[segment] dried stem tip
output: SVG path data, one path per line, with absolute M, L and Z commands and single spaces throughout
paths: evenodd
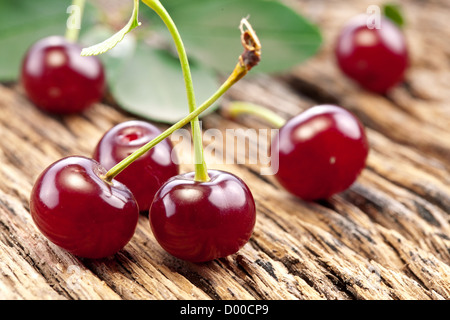
M 241 41 L 244 48 L 244 52 L 242 54 L 239 58 L 241 65 L 245 67 L 248 71 L 259 63 L 261 58 L 261 44 L 255 32 L 250 24 L 246 18 L 243 18 L 240 23 L 241 37 Z

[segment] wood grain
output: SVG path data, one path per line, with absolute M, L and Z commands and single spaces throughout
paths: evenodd
M 319 24 L 324 32 L 324 44 L 318 55 L 283 75 L 253 75 L 240 82 L 228 92 L 220 110 L 203 118 L 203 130 L 216 129 L 223 133 L 232 128 L 263 128 L 268 126 L 249 116 L 228 120 L 226 109 L 229 101 L 243 100 L 264 105 L 287 119 L 316 104 L 336 103 L 356 113 L 366 126 L 371 148 L 366 168 L 356 182 L 348 190 L 325 201 L 307 203 L 295 198 L 282 189 L 271 176 L 261 176 L 258 164 L 219 164 L 216 160 L 231 151 L 218 147 L 215 154 L 206 159 L 211 168 L 225 169 L 243 178 L 252 190 L 257 206 L 257 221 L 253 235 L 248 244 L 235 255 L 203 264 L 191 264 L 171 257 L 155 241 L 146 216 L 142 214 L 134 237 L 122 251 L 110 258 L 98 260 L 78 259 L 46 240 L 34 225 L 29 213 L 29 195 L 35 179 L 46 166 L 62 157 L 73 155 L 90 156 L 95 145 L 104 132 L 121 121 L 136 118 L 106 103 L 97 104 L 82 114 L 70 116 L 54 116 L 39 111 L 26 98 L 19 84 L 0 85 L 0 299 L 154 300 L 236 300 L 240 299 L 273 300 L 333 300 L 450 299 L 450 46 L 447 40 L 450 34 L 447 24 L 450 8 L 448 1 L 402 1 L 408 23 L 405 29 L 412 55 L 411 66 L 404 83 L 383 97 L 361 90 L 336 69 L 332 54 L 333 39 L 346 19 L 366 9 L 372 1 L 359 1 L 352 7 L 345 1 L 286 1 Z M 183 164 L 183 171 L 192 170 L 192 166 Z M 188 153 L 179 156 L 187 160 Z

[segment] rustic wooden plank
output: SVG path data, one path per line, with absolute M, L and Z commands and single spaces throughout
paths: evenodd
M 287 119 L 315 104 L 337 103 L 357 113 L 366 126 L 371 148 L 366 168 L 353 186 L 348 190 L 325 201 L 307 203 L 294 197 L 281 189 L 272 176 L 260 176 L 260 164 L 221 164 L 216 162 L 232 152 L 218 144 L 215 154 L 208 154 L 209 167 L 231 171 L 244 179 L 254 194 L 258 213 L 255 231 L 249 243 L 235 255 L 203 264 L 192 264 L 171 257 L 155 241 L 146 216 L 141 214 L 135 235 L 128 245 L 114 257 L 98 260 L 77 259 L 47 241 L 35 227 L 29 213 L 29 193 L 38 174 L 51 163 L 63 157 L 75 154 L 89 156 L 98 140 L 107 129 L 122 121 L 135 118 L 106 103 L 97 105 L 80 115 L 54 116 L 41 112 L 27 101 L 19 84 L 0 87 L 0 299 L 154 299 L 158 300 L 263 299 L 285 300 L 310 299 L 450 299 L 450 119 L 449 104 L 450 46 L 446 41 L 450 32 L 446 25 L 450 7 L 447 1 L 405 1 L 407 18 L 416 22 L 405 29 L 413 51 L 412 64 L 405 83 L 383 97 L 363 91 L 341 75 L 333 62 L 331 54 L 333 39 L 345 19 L 366 9 L 372 1 L 363 1 L 354 6 L 344 2 L 330 3 L 311 1 L 286 1 L 315 19 L 324 30 L 325 44 L 318 55 L 285 75 L 273 76 L 261 75 L 248 77 L 233 87 L 222 102 L 222 110 L 203 118 L 203 130 L 216 129 L 225 134 L 227 129 L 267 128 L 267 124 L 249 116 L 227 119 L 226 105 L 233 100 L 243 100 L 264 105 Z M 189 151 L 184 149 L 179 157 L 189 161 Z M 183 164 L 182 171 L 193 170 L 191 165 Z M 260 142 L 247 137 L 253 146 Z

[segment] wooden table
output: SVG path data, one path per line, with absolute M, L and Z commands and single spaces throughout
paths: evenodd
M 341 75 L 333 60 L 332 45 L 337 32 L 347 18 L 364 11 L 373 2 L 365 1 L 350 6 L 348 1 L 330 2 L 310 0 L 289 2 L 320 25 L 324 33 L 324 45 L 318 55 L 283 75 L 246 78 L 229 91 L 221 109 L 203 119 L 203 129 L 256 128 L 264 126 L 249 115 L 232 121 L 225 116 L 227 102 L 234 100 L 244 100 L 264 105 L 287 119 L 316 104 L 333 103 L 347 108 L 357 114 L 366 126 L 371 148 L 366 169 L 350 189 L 326 201 L 307 203 L 295 198 L 280 188 L 272 176 L 260 176 L 258 168 L 250 164 L 210 165 L 211 168 L 225 168 L 243 178 L 252 190 L 257 204 L 257 223 L 250 242 L 235 255 L 203 264 L 192 264 L 175 259 L 162 250 L 153 237 L 146 215 L 141 215 L 135 236 L 121 252 L 110 258 L 99 260 L 78 259 L 48 242 L 36 228 L 29 214 L 29 195 L 37 175 L 52 162 L 69 155 L 90 155 L 98 140 L 112 125 L 133 117 L 106 103 L 96 105 L 82 114 L 70 116 L 51 116 L 41 112 L 27 101 L 19 84 L 0 85 L 0 299 L 136 299 L 175 300 L 264 299 L 268 300 L 321 299 L 450 299 L 450 54 L 448 18 L 450 14 L 450 3 L 446 1 L 402 1 L 408 23 L 405 29 L 411 52 L 411 65 L 404 83 L 385 96 L 375 95 L 362 90 Z M 185 165 L 182 171 L 193 170 Z

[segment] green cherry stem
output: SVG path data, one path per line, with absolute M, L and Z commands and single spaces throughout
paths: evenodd
M 196 104 L 192 78 L 188 59 L 182 39 L 176 26 L 170 15 L 159 0 L 142 0 L 143 2 L 157 13 L 163 21 L 171 34 L 173 38 L 179 57 L 185 83 L 189 108 L 189 112 L 193 112 L 196 108 Z M 196 117 L 191 121 L 191 125 L 193 134 L 193 138 L 195 158 L 195 181 L 208 181 L 210 180 L 208 175 L 206 163 L 204 157 L 203 151 L 202 134 L 198 117 Z
M 243 54 L 239 57 L 239 61 L 231 74 L 218 90 L 206 101 L 187 116 L 173 125 L 158 136 L 139 149 L 134 152 L 110 169 L 103 178 L 107 182 L 111 182 L 114 177 L 116 176 L 137 159 L 159 143 L 168 137 L 175 131 L 183 127 L 197 117 L 206 110 L 234 85 L 237 82 L 241 79 L 255 66 L 259 63 L 261 52 L 261 48 L 257 37 L 247 20 L 243 19 L 241 22 L 241 40 L 245 50 Z M 242 26 L 246 26 L 248 30 L 244 30 Z
M 81 21 L 83 16 L 86 0 L 73 0 L 72 5 L 68 8 L 72 8 L 72 12 L 67 23 L 65 38 L 69 41 L 73 42 L 77 42 L 78 40 L 81 25 Z
M 234 119 L 238 117 L 243 114 L 248 114 L 256 116 L 262 119 L 270 124 L 276 128 L 281 128 L 286 122 L 286 120 L 274 112 L 262 106 L 255 104 L 247 102 L 241 101 L 234 101 L 227 107 L 226 112 L 230 118 Z
M 109 182 L 130 164 L 159 143 L 168 137 L 175 131 L 183 127 L 207 109 L 215 102 L 238 81 L 242 78 L 242 74 L 248 71 L 244 68 L 239 68 L 239 70 L 235 70 L 216 92 L 206 101 L 187 116 L 170 127 L 158 136 L 123 160 L 116 165 L 107 172 L 104 178 L 107 182 Z

